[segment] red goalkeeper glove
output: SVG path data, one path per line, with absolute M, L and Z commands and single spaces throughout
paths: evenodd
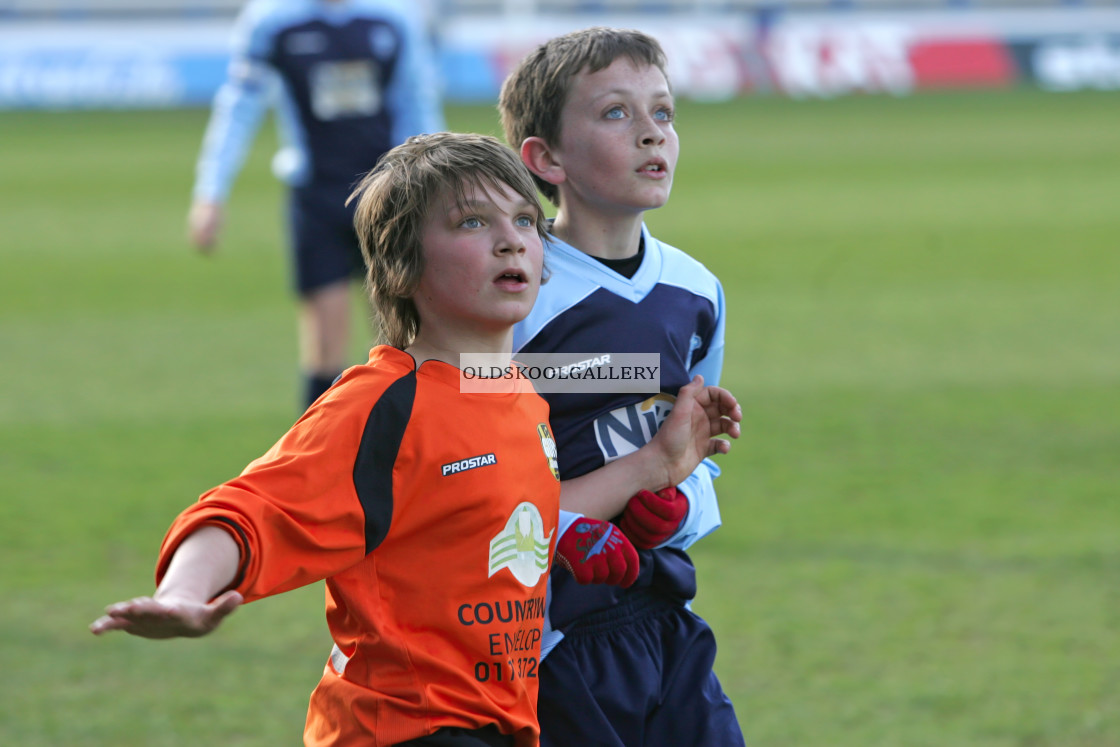
M 607 584 L 628 587 L 636 580 L 639 570 L 639 559 L 635 548 L 618 527 L 609 522 L 582 516 L 570 526 L 557 543 L 555 555 L 556 562 L 568 569 L 580 584 Z
M 643 489 L 629 500 L 619 526 L 636 547 L 644 549 L 653 548 L 665 542 L 678 530 L 688 511 L 688 501 L 686 496 L 674 487 L 667 487 L 655 493 Z

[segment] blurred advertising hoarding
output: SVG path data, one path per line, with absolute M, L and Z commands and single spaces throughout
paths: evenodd
M 723 16 L 688 15 L 610 16 L 575 16 L 551 17 L 544 21 L 531 17 L 517 16 L 507 19 L 459 18 L 446 23 L 441 30 L 442 66 L 446 95 L 450 100 L 495 101 L 502 82 L 520 59 L 549 38 L 590 26 L 602 26 L 638 29 L 657 38 L 665 49 L 668 59 L 668 71 L 676 95 L 694 99 L 719 100 L 731 98 L 751 91 L 768 78 L 756 49 L 756 25 L 753 15 L 740 14 Z
M 231 27 L 226 21 L 185 21 L 177 22 L 0 22 L 0 108 L 160 108 L 209 104 L 226 71 Z
M 795 97 L 826 97 L 859 92 L 903 95 L 916 91 L 933 89 L 1003 87 L 1029 82 L 1051 90 L 1074 90 L 1084 88 L 1120 89 L 1120 11 L 1112 9 L 1060 8 L 1036 10 L 979 11 L 975 10 L 787 15 L 759 29 L 757 44 L 765 59 L 773 89 Z
M 884 12 L 786 13 L 773 11 L 727 15 L 662 15 L 452 18 L 440 26 L 439 51 L 445 98 L 452 102 L 493 102 L 507 73 L 524 54 L 548 37 L 591 25 L 638 28 L 658 38 L 666 49 L 675 92 L 684 99 L 715 100 L 760 93 L 776 93 L 796 97 L 828 97 L 856 93 L 906 94 L 927 89 L 995 87 L 1032 83 L 1049 90 L 1120 89 L 1120 9 L 1074 7 L 1037 10 Z M 231 21 L 186 18 L 145 22 L 113 21 L 26 22 L 0 21 L 0 108 L 151 108 L 208 105 L 225 74 Z

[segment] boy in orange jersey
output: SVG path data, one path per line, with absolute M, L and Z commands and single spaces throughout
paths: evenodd
M 542 279 L 544 222 L 532 180 L 516 156 L 492 137 L 443 133 L 412 138 L 389 153 L 356 189 L 358 231 L 369 267 L 368 284 L 388 344 L 373 348 L 368 363 L 349 369 L 271 449 L 232 480 L 209 491 L 176 518 L 163 542 L 156 570 L 157 592 L 109 606 L 90 628 L 96 635 L 118 630 L 149 638 L 196 637 L 212 632 L 239 604 L 326 579 L 326 615 L 334 646 L 310 702 L 304 738 L 307 745 L 428 745 L 534 747 L 540 738 L 536 715 L 537 667 L 549 565 L 555 545 L 560 487 L 546 405 L 524 378 L 496 379 L 486 393 L 468 393 L 461 385 L 461 353 L 510 354 L 512 325 L 529 313 Z M 637 483 L 655 488 L 683 478 L 704 456 L 728 448 L 715 433 L 737 434 L 738 406 L 726 391 L 694 384 L 686 395 L 682 415 L 661 429 L 667 435 L 613 468 L 563 489 L 619 494 Z

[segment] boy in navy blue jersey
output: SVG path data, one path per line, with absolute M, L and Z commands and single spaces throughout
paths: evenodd
M 660 353 L 661 387 L 638 395 L 588 391 L 547 395 L 563 481 L 579 477 L 632 452 L 648 442 L 673 405 L 677 391 L 699 373 L 711 385 L 719 382 L 724 346 L 724 299 L 719 280 L 690 256 L 653 238 L 643 222 L 644 213 L 667 202 L 680 145 L 673 126 L 674 104 L 663 51 L 657 41 L 637 31 L 591 28 L 555 38 L 530 53 L 504 83 L 499 104 L 506 140 L 520 152 L 543 194 L 558 207 L 546 251 L 552 275 L 529 316 L 515 327 L 514 350 L 518 353 Z M 744 744 L 736 716 L 713 671 L 716 644 L 709 626 L 687 608 L 696 591 L 695 569 L 684 549 L 720 525 L 712 480 L 720 471 L 707 459 L 683 483 L 652 492 L 643 489 L 627 502 L 561 500 L 561 532 L 581 515 L 615 520 L 640 551 L 641 573 L 630 588 L 583 586 L 578 575 L 554 573 L 542 656 L 539 711 L 543 745 L 718 747 Z
M 381 155 L 413 134 L 443 131 L 432 50 L 421 18 L 407 4 L 388 0 L 250 0 L 237 20 L 229 77 L 217 95 L 199 159 L 188 226 L 191 240 L 201 251 L 211 251 L 220 234 L 226 199 L 268 105 L 275 103 L 283 146 L 273 163 L 274 170 L 290 187 L 288 213 L 294 285 L 300 300 L 300 364 L 304 380 L 304 407 L 314 401 L 348 364 L 352 282 L 360 279 L 365 269 L 347 198 L 357 181 L 376 164 Z

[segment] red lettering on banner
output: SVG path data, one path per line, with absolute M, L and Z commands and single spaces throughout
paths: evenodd
M 909 51 L 910 63 L 918 89 L 949 87 L 1004 87 L 1012 84 L 1016 77 L 1016 66 L 1005 46 L 995 39 L 967 39 L 920 40 L 912 44 Z

